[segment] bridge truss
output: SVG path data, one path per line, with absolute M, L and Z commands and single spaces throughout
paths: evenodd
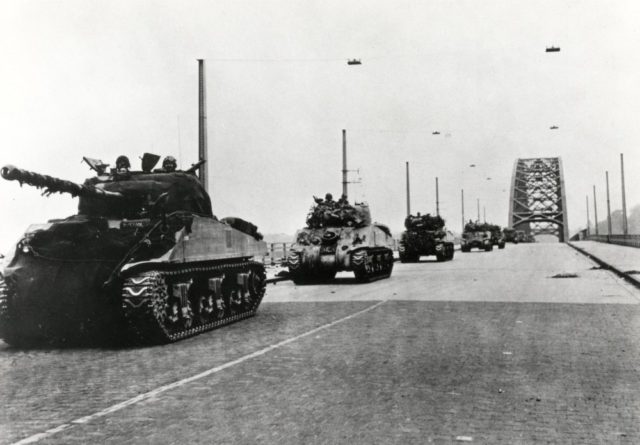
M 509 227 L 518 230 L 522 230 L 527 234 L 539 235 L 544 234 L 557 236 L 560 242 L 569 240 L 566 202 L 562 162 L 560 157 L 553 158 L 541 158 L 517 159 L 514 165 L 512 180 L 509 211 Z

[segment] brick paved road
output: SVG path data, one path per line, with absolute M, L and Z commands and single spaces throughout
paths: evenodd
M 593 265 L 566 246 L 518 245 L 497 252 L 459 255 L 450 263 L 398 265 L 392 279 L 364 285 L 351 285 L 348 277 L 341 278 L 341 285 L 297 287 L 288 282 L 272 286 L 257 318 L 170 346 L 122 350 L 17 351 L 0 347 L 0 443 L 9 443 L 87 415 L 142 393 L 234 360 L 371 306 L 371 299 L 390 299 L 372 310 L 197 380 L 185 384 L 81 425 L 75 425 L 44 439 L 41 443 L 460 443 L 456 439 L 472 438 L 475 443 L 640 443 L 640 316 L 637 291 L 603 270 L 589 270 Z M 576 272 L 578 279 L 549 279 L 557 272 Z M 508 265 L 525 261 L 527 273 Z M 540 282 L 542 292 L 526 288 Z

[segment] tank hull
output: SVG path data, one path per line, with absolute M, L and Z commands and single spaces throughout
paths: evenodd
M 364 282 L 390 277 L 393 266 L 393 238 L 386 227 L 374 224 L 359 228 L 349 227 L 329 227 L 313 229 L 305 228 L 298 232 L 296 242 L 291 247 L 287 261 L 290 275 L 293 281 L 297 283 L 316 282 L 326 281 L 333 278 L 338 271 L 353 271 L 357 281 Z
M 212 218 L 178 212 L 162 222 L 102 220 L 77 218 L 48 224 L 45 228 L 25 235 L 2 271 L 0 278 L 0 336 L 7 342 L 18 346 L 36 344 L 74 344 L 88 342 L 118 341 L 156 343 L 174 341 L 254 314 L 264 293 L 264 267 L 249 258 L 266 254 L 266 244 Z M 155 277 L 152 288 L 147 286 L 149 274 Z

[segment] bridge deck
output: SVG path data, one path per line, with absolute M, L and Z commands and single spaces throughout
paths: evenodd
M 446 443 L 471 440 L 475 443 L 581 443 L 640 442 L 640 291 L 606 270 L 593 269 L 594 263 L 564 244 L 522 244 L 487 253 L 460 253 L 449 263 L 397 264 L 391 279 L 363 285 L 354 284 L 350 275 L 340 276 L 335 284 L 323 286 L 295 286 L 287 281 L 269 286 L 266 300 L 255 318 L 172 345 L 151 348 L 17 351 L 0 344 L 0 439 L 1 445 L 27 438 L 43 443 L 421 443 Z M 576 278 L 551 278 L 558 274 L 575 274 Z

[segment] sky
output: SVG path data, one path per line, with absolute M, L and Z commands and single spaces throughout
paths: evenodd
M 412 211 L 435 213 L 435 177 L 439 178 L 440 212 L 454 231 L 461 228 L 460 189 L 465 188 L 465 215 L 475 217 L 478 198 L 489 222 L 507 225 L 511 174 L 516 158 L 560 156 L 563 161 L 570 234 L 586 226 L 586 195 L 591 202 L 593 184 L 598 188 L 598 214 L 605 215 L 605 171 L 609 170 L 612 210 L 621 207 L 619 155 L 625 155 L 627 208 L 640 203 L 640 140 L 640 50 L 639 4 L 634 1 L 580 1 L 450 0 L 446 1 L 248 0 L 185 1 L 3 0 L 0 11 L 0 162 L 78 182 L 91 175 L 81 156 L 95 157 L 112 164 L 120 153 L 129 156 L 135 166 L 144 152 L 176 156 L 184 169 L 197 159 L 197 58 L 206 59 L 209 168 L 214 213 L 219 217 L 236 216 L 255 222 L 263 233 L 294 233 L 304 222 L 314 195 L 341 194 L 342 129 L 346 129 L 350 175 L 349 198 L 368 201 L 374 219 L 400 232 L 406 212 L 405 162 L 410 162 Z M 37 190 L 0 180 L 0 252 L 6 252 L 30 224 L 75 214 L 77 201 L 65 196 L 41 197 Z M 547 46 L 561 46 L 560 53 L 545 53 Z M 362 65 L 346 65 L 353 57 L 362 61 Z

